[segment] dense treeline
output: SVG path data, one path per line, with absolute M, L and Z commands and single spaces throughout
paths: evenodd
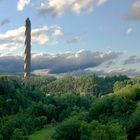
M 128 77 L 124 76 L 113 76 L 102 78 L 104 77 L 98 77 L 94 75 L 93 76 L 89 75 L 91 76 L 85 76 L 73 77 L 71 76 L 60 78 L 48 84 L 43 87 L 46 94 L 60 94 L 73 93 L 79 95 L 92 95 L 99 96 L 105 94 L 107 94 L 113 92 L 113 86 L 116 81 L 122 81 L 122 82 L 129 79 Z
M 93 76 L 65 77 L 61 78 L 47 77 L 32 77 L 26 81 L 19 76 L 0 76 L 0 140 L 28 140 L 28 136 L 38 130 L 49 125 L 56 125 L 55 131 L 52 137 L 55 140 L 124 140 L 140 140 L 140 78 L 134 78 L 130 79 L 125 76 L 98 77 L 94 75 Z

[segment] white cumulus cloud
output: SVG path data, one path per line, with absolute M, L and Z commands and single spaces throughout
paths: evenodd
M 93 10 L 94 6 L 100 6 L 106 2 L 108 1 L 106 0 L 49 0 L 45 3 L 46 2 L 42 2 L 39 9 L 39 13 L 42 14 L 51 14 L 53 16 L 61 16 L 65 13 L 68 12 L 72 12 L 78 14 L 80 14 L 84 12 L 89 12 Z
M 7 31 L 6 33 L 0 34 L 0 50 L 8 49 L 6 50 L 11 51 L 12 51 L 17 49 L 20 48 L 24 47 L 24 42 L 25 38 L 24 34 L 25 32 L 25 28 L 26 27 L 23 26 L 19 27 L 19 28 Z M 35 44 L 40 45 L 44 45 L 50 41 L 50 38 L 56 39 L 60 36 L 64 34 L 63 33 L 61 29 L 58 25 L 55 25 L 50 27 L 46 26 L 40 28 L 32 29 L 32 34 L 31 32 L 32 38 L 32 42 L 33 46 Z
M 125 34 L 128 35 L 134 32 L 134 29 L 131 27 L 129 27 L 126 32 Z
M 56 29 L 52 31 L 52 36 L 57 36 L 55 37 L 59 36 L 62 36 L 63 34 L 62 30 L 60 26 L 54 25 L 56 26 L 51 26 L 52 30 L 54 28 Z
M 29 5 L 31 0 L 18 0 L 17 5 L 17 10 L 19 11 L 23 11 L 25 7 L 26 5 L 27 7 L 28 3 Z

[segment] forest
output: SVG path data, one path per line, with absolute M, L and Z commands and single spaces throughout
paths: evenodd
M 131 78 L 123 75 L 115 76 L 99 77 L 95 75 L 83 76 L 66 76 L 58 78 L 50 76 L 32 76 L 26 80 L 20 76 L 16 75 L 1 75 L 0 78 L 0 140 L 29 140 L 29 136 L 39 130 L 45 128 L 54 127 L 54 130 L 51 136 L 51 140 L 140 140 L 140 77 Z

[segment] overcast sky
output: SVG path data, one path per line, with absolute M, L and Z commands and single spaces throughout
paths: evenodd
M 140 75 L 140 0 L 0 0 L 0 14 L 1 12 L 0 21 L 0 73 L 7 73 L 22 72 L 23 70 L 24 35 L 25 29 L 24 27 L 27 16 L 31 19 L 32 29 L 32 71 L 36 73 L 55 74 L 76 73 L 76 72 L 83 73 L 89 71 L 102 75 L 109 74 L 126 74 L 131 76 L 136 75 Z

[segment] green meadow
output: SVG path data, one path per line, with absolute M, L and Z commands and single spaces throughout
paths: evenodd
M 33 134 L 29 136 L 29 140 L 53 140 L 51 138 L 52 134 L 54 131 L 54 127 L 49 127 L 51 128 L 44 128 L 38 131 L 37 131 Z

